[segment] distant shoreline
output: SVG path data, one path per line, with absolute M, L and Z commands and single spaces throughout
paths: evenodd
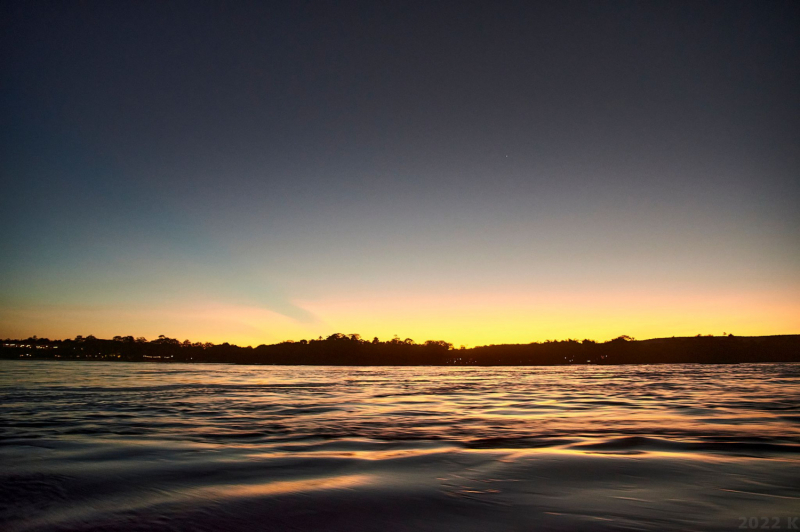
M 586 340 L 551 341 L 526 344 L 505 344 L 456 349 L 448 342 L 431 340 L 421 343 L 395 338 L 386 342 L 364 340 L 358 335 L 335 334 L 323 339 L 246 347 L 228 344 L 192 343 L 162 336 L 152 341 L 123 337 L 100 339 L 91 336 L 65 340 L 52 340 L 33 337 L 23 340 L 4 340 L 0 346 L 0 359 L 144 362 L 169 363 L 223 363 L 251 365 L 380 366 L 517 366 L 671 364 L 720 364 L 800 362 L 800 335 L 782 335 L 749 337 L 723 336 L 719 337 L 707 336 L 664 338 L 637 340 L 624 336 L 602 343 Z

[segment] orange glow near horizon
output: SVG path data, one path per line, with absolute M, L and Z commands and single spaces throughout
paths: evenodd
M 324 319 L 336 316 L 343 332 L 377 331 L 374 335 L 386 340 L 396 334 L 402 338 L 410 337 L 417 341 L 429 339 L 443 339 L 459 345 L 471 346 L 504 343 L 526 343 L 551 339 L 586 338 L 603 341 L 625 334 L 641 339 L 671 336 L 693 336 L 697 334 L 721 334 L 725 332 L 749 336 L 792 333 L 800 331 L 800 304 L 782 294 L 738 296 L 719 296 L 657 294 L 646 300 L 636 292 L 612 295 L 598 292 L 575 294 L 552 293 L 528 294 L 476 294 L 445 297 L 388 296 L 308 303 L 303 306 Z
M 800 333 L 800 297 L 791 293 L 712 294 L 648 293 L 632 290 L 628 292 L 522 292 L 454 294 L 364 294 L 294 302 L 315 317 L 307 321 L 296 320 L 275 312 L 253 306 L 225 304 L 209 301 L 198 301 L 159 308 L 134 307 L 122 310 L 111 308 L 30 308 L 3 312 L 3 337 L 24 338 L 33 335 L 54 338 L 70 338 L 80 334 L 108 338 L 118 335 L 143 336 L 151 340 L 162 334 L 175 338 L 253 346 L 329 335 L 336 332 L 361 334 L 363 338 L 389 340 L 395 335 L 421 342 L 432 339 L 468 346 L 586 338 L 603 341 L 625 334 L 641 339 L 661 337 L 732 333 L 739 336 Z

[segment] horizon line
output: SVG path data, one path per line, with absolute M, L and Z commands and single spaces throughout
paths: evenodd
M 234 344 L 226 341 L 218 343 L 186 340 L 181 341 L 177 338 L 171 338 L 165 335 L 160 335 L 155 339 L 149 340 L 142 336 L 136 337 L 132 335 L 117 335 L 111 338 L 98 338 L 91 334 L 86 336 L 78 335 L 73 338 L 66 338 L 54 339 L 33 335 L 26 338 L 4 338 L 2 342 L 37 341 L 57 342 L 76 341 L 84 341 L 90 338 L 94 340 L 109 341 L 130 341 L 132 338 L 134 343 L 143 343 L 164 342 L 194 345 L 227 345 L 243 348 L 253 348 L 291 343 L 305 343 L 335 340 L 352 340 L 355 335 L 360 342 L 367 343 L 374 343 L 376 339 L 380 343 L 399 343 L 407 345 L 423 346 L 428 342 L 443 342 L 449 345 L 451 349 L 472 349 L 483 347 L 509 345 L 527 345 L 566 342 L 589 343 L 603 344 L 618 340 L 641 342 L 657 340 L 701 338 L 764 338 L 790 336 L 800 336 L 800 333 L 788 333 L 765 335 L 736 335 L 732 333 L 724 333 L 720 335 L 710 334 L 700 334 L 689 336 L 664 336 L 642 339 L 623 334 L 605 341 L 599 341 L 587 338 L 581 339 L 574 338 L 552 339 L 519 343 L 494 343 L 478 345 L 468 347 L 462 344 L 458 348 L 452 343 L 445 340 L 436 340 L 430 339 L 418 342 L 410 338 L 401 339 L 399 335 L 394 335 L 390 340 L 381 340 L 376 336 L 371 340 L 364 338 L 358 333 L 332 333 L 326 337 L 320 336 L 316 338 L 295 340 L 289 339 L 269 344 L 261 343 L 255 346 Z

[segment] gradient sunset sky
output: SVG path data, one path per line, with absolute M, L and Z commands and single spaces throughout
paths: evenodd
M 467 346 L 571 338 L 604 340 L 625 334 L 640 338 L 709 334 L 764 335 L 800 332 L 800 2 L 785 2 L 399 2 L 6 2 L 0 8 L 2 59 L 2 194 L 0 198 L 0 338 L 135 335 L 254 345 L 342 332 L 382 338 L 442 339 Z

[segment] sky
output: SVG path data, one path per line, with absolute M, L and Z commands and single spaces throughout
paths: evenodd
M 717 2 L 415 2 L 154 2 L 2 2 L 0 21 L 0 135 L 0 338 L 142 335 L 255 345 L 343 332 L 373 338 L 441 339 L 468 346 L 571 338 L 605 340 L 625 334 L 641 339 L 702 334 L 770 335 L 800 332 L 800 3 L 727 1 Z

